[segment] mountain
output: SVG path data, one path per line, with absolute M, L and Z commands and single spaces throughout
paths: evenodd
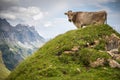
M 4 63 L 2 59 L 2 54 L 0 50 L 0 80 L 2 80 L 6 78 L 9 74 L 10 72 L 6 67 L 4 64 Z
M 36 50 L 35 54 L 31 56 L 24 61 L 20 64 L 17 67 L 9 76 L 6 80 L 119 80 L 120 78 L 120 34 L 118 33 L 114 30 L 108 25 L 90 25 L 85 28 L 81 29 L 73 30 L 69 31 L 64 34 L 62 34 L 53 39 L 49 41 L 37 51 Z
M 45 42 L 44 38 L 40 36 L 37 32 L 34 27 L 29 27 L 31 26 L 19 24 L 15 26 L 11 26 L 6 20 L 7 19 L 0 19 L 0 49 L 3 54 L 2 55 L 2 56 L 4 63 L 9 70 L 11 70 L 15 68 L 17 64 L 23 60 L 28 56 L 30 55 L 36 50 Z

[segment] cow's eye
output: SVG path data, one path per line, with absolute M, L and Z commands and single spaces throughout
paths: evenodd
M 70 15 L 73 16 L 73 14 Z

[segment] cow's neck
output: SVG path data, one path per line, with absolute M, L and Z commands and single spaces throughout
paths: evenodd
M 77 12 L 73 12 L 73 17 L 72 20 L 74 24 L 76 21 Z

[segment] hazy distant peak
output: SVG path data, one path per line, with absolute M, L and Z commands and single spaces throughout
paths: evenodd
M 4 19 L 0 18 L 0 26 L 5 25 L 9 25 L 10 27 L 10 24 L 6 21 L 8 20 Z

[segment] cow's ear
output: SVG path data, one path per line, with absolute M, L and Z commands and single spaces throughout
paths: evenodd
M 66 15 L 67 15 L 67 13 L 63 13 Z

